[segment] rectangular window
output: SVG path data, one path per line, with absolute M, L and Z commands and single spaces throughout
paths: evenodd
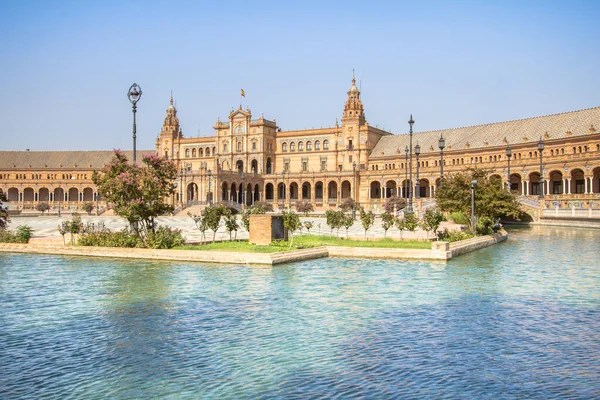
M 307 161 L 303 161 L 302 164 L 302 169 L 303 171 L 307 171 L 308 169 L 308 163 Z
M 575 193 L 578 194 L 583 194 L 585 190 L 585 181 L 583 180 L 576 180 L 575 185 Z
M 562 181 L 554 181 L 553 184 L 553 194 L 562 194 Z
M 350 155 L 348 159 L 349 159 L 349 163 L 352 163 L 353 159 L 352 155 Z

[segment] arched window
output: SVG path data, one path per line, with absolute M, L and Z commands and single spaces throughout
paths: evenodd
M 307 141 L 306 145 L 306 149 L 307 151 L 311 151 L 312 149 L 312 143 L 311 141 Z
M 190 157 L 190 149 L 186 149 L 185 152 L 185 157 L 188 158 Z
M 291 142 L 290 145 L 290 152 L 294 152 L 295 150 L 295 142 Z
M 204 152 L 203 148 L 199 148 L 198 153 L 200 157 L 203 157 L 204 154 L 202 153 Z
M 318 140 L 316 141 L 315 142 L 315 150 L 320 150 L 320 141 Z
M 210 156 L 210 148 L 206 148 L 206 156 Z
M 238 152 L 242 151 L 242 143 L 243 142 L 239 141 L 237 143 L 237 150 Z
M 234 134 L 241 134 L 245 133 L 245 128 L 241 125 L 237 125 L 234 129 Z
M 282 143 L 282 152 L 287 152 L 287 143 Z
M 323 143 L 323 148 L 324 150 L 328 150 L 329 148 L 329 142 L 328 140 L 324 140 Z
M 196 148 L 192 149 L 192 157 L 196 157 L 196 149 L 194 149 Z
M 303 151 L 304 149 L 304 144 L 303 142 L 299 142 L 298 145 L 298 151 Z
M 227 145 L 225 142 L 223 145 L 223 152 L 226 153 L 227 151 Z

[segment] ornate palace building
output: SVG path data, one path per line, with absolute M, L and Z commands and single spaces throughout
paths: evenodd
M 353 78 L 343 109 L 343 117 L 332 127 L 307 130 L 284 131 L 276 123 L 261 116 L 253 120 L 250 109 L 234 109 L 224 121 L 216 119 L 214 136 L 189 138 L 183 135 L 172 97 L 161 130 L 156 139 L 156 152 L 176 161 L 179 171 L 172 203 L 179 211 L 193 204 L 222 201 L 249 205 L 257 201 L 273 202 L 276 209 L 287 208 L 299 201 L 309 201 L 320 211 L 336 207 L 347 198 L 355 199 L 360 205 L 378 212 L 387 198 L 393 195 L 408 197 L 412 168 L 414 204 L 417 209 L 436 193 L 442 171 L 446 175 L 473 166 L 493 168 L 505 185 L 521 196 L 523 203 L 531 208 L 540 208 L 544 214 L 566 212 L 570 215 L 595 216 L 600 203 L 600 107 L 526 119 L 412 134 L 394 134 L 369 125 L 359 91 Z M 0 151 L 0 188 L 8 197 L 11 208 L 24 209 L 33 208 L 37 202 L 49 202 L 54 208 L 77 209 L 87 202 L 94 202 L 102 207 L 91 179 L 91 172 L 110 160 L 111 151 L 18 152 Z

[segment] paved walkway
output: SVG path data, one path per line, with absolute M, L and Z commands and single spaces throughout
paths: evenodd
M 33 229 L 33 238 L 61 238 L 57 228 L 64 221 L 70 220 L 71 216 L 13 216 L 9 225 L 9 229 L 14 229 L 20 225 L 27 225 Z M 188 242 L 201 242 L 201 234 L 197 229 L 193 220 L 188 216 L 158 217 L 158 225 L 167 225 L 172 228 L 181 229 Z M 128 224 L 123 218 L 116 216 L 82 216 L 83 223 L 103 223 L 109 230 L 119 230 L 125 228 Z M 310 231 L 311 234 L 331 235 L 331 229 L 327 226 L 325 218 L 301 218 L 301 222 L 312 221 L 314 226 Z M 367 238 L 384 238 L 384 233 L 380 219 L 376 219 L 374 224 L 367 232 Z M 362 238 L 366 235 L 359 219 L 348 229 L 348 237 L 358 237 Z M 402 237 L 406 239 L 426 239 L 426 232 L 419 230 L 415 232 L 403 232 Z M 240 216 L 238 216 L 239 229 L 237 235 L 237 239 L 248 239 L 248 233 L 243 227 Z M 229 240 L 229 236 L 221 222 L 221 226 L 217 232 L 216 240 Z M 400 238 L 400 231 L 394 227 L 387 231 L 387 237 Z M 440 229 L 447 228 L 453 230 L 459 229 L 459 225 L 443 222 Z M 345 228 L 340 228 L 339 237 L 346 237 Z M 207 241 L 212 239 L 212 231 L 206 231 Z M 305 228 L 299 234 L 307 234 Z M 333 235 L 337 234 L 334 229 Z

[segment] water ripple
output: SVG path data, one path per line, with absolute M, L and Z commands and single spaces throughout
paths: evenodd
M 557 228 L 514 229 L 508 242 L 461 257 L 445 264 L 431 262 L 325 259 L 267 268 L 158 262 L 138 262 L 45 256 L 0 254 L 0 398 L 15 399 L 69 399 L 132 398 L 183 399 L 207 398 L 224 399 L 337 399 L 401 398 L 472 399 L 556 398 L 579 399 L 600 398 L 600 244 L 600 232 Z

